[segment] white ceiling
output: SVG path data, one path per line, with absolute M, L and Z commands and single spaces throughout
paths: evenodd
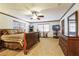
M 45 21 L 58 20 L 60 19 L 65 12 L 69 9 L 72 4 L 68 3 L 3 3 L 5 4 L 1 3 L 0 4 L 0 12 L 3 12 L 9 14 L 13 16 L 15 16 L 23 20 L 31 22 L 36 22 Z M 42 20 L 30 19 L 32 16 L 32 15 L 31 11 L 38 11 L 46 17 L 42 18 L 40 19 Z

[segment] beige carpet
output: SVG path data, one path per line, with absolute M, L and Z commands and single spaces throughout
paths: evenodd
M 64 56 L 64 55 L 59 45 L 59 40 L 58 39 L 50 38 L 41 38 L 39 43 L 37 44 L 33 47 L 32 48 L 28 53 L 27 55 L 24 55 L 23 51 L 19 51 L 9 50 L 8 49 L 4 51 L 3 50 L 0 54 L 2 56 Z

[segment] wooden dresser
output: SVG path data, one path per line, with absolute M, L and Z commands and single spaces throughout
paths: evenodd
M 79 37 L 67 37 L 63 35 L 62 34 L 59 38 L 59 44 L 64 54 L 64 55 L 69 56 L 79 56 Z
M 59 44 L 62 49 L 62 50 L 65 55 L 69 55 L 68 54 L 67 50 L 68 52 L 67 47 L 67 41 L 65 36 L 64 35 L 60 35 L 62 36 L 59 36 Z

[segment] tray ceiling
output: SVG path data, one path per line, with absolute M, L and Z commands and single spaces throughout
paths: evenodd
M 3 12 L 8 14 L 19 18 L 26 21 L 33 22 L 47 21 L 55 20 L 59 20 L 66 11 L 70 8 L 72 4 L 70 3 L 0 3 L 0 12 Z M 31 11 L 37 11 L 45 16 L 45 17 L 40 19 L 40 20 L 35 19 L 31 19 L 32 15 Z

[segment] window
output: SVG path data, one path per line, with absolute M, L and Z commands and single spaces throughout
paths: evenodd
M 44 26 L 44 32 L 48 32 L 49 30 L 49 26 L 50 25 L 46 24 Z
M 78 28 L 77 23 L 77 19 L 76 15 L 77 17 L 77 12 L 76 12 L 72 14 L 68 17 L 68 35 L 71 36 L 77 36 L 78 35 L 77 26 Z
M 62 24 L 61 29 L 62 34 L 64 35 L 64 30 L 65 32 L 64 27 L 64 18 L 61 23 Z
M 38 31 L 43 32 L 48 32 L 49 30 L 49 24 L 41 24 L 39 25 L 38 26 Z
M 38 25 L 38 31 L 43 32 L 43 25 Z
M 13 20 L 13 29 L 19 29 L 19 31 L 22 30 L 20 31 L 25 31 L 26 25 L 27 24 L 23 23 Z
M 20 23 L 14 20 L 13 21 L 13 29 L 19 29 L 20 27 Z

